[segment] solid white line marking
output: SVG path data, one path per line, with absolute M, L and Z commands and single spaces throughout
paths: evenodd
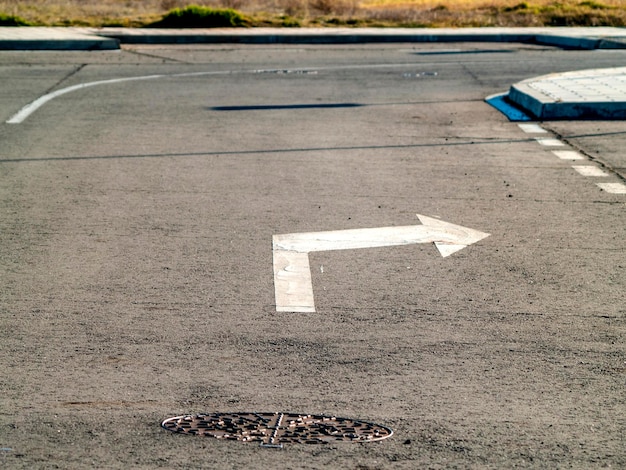
M 540 125 L 532 123 L 521 123 L 517 125 L 525 132 L 528 133 L 546 133 L 549 131 L 547 131 L 540 126 Z
M 554 154 L 559 158 L 563 160 L 584 160 L 585 158 L 579 153 L 575 151 L 569 150 L 563 150 L 561 151 L 553 151 L 552 153 Z
M 442 256 L 446 257 L 490 235 L 473 229 L 452 224 L 417 214 L 422 225 L 341 230 L 333 231 L 282 234 L 273 236 L 273 261 L 276 307 L 277 312 L 315 312 L 315 308 L 309 259 L 309 252 L 394 246 L 422 243 L 434 243 Z
M 597 167 L 589 165 L 573 165 L 572 168 L 576 171 L 583 176 L 594 177 L 609 177 L 608 173 Z
M 596 183 L 598 187 L 599 187 L 603 190 L 609 193 L 616 194 L 626 194 L 626 184 L 622 183 Z
M 554 138 L 535 137 L 534 139 L 541 145 L 546 146 L 564 146 L 565 144 L 559 140 Z
M 117 83 L 128 81 L 153 79 L 163 77 L 163 75 L 152 75 L 150 76 L 136 77 L 105 80 L 84 83 L 64 88 L 44 95 L 25 106 L 8 120 L 5 122 L 11 124 L 17 124 L 21 123 L 29 116 L 39 108 L 49 101 L 61 95 L 85 88 L 98 85 Z
M 245 74 L 271 72 L 278 71 L 275 69 L 260 69 L 256 70 L 226 71 L 191 72 L 189 73 L 167 74 L 110 79 L 84 83 L 60 89 L 42 96 L 25 106 L 5 122 L 11 124 L 20 124 L 34 112 L 50 100 L 67 93 L 81 89 L 98 85 L 121 83 L 131 81 L 156 79 L 161 78 L 170 78 L 199 76 L 222 75 L 230 75 L 240 73 Z M 329 71 L 336 70 L 362 69 L 393 68 L 413 66 L 415 64 L 404 63 L 396 64 L 383 64 L 344 66 L 338 66 L 315 68 L 303 68 L 293 69 L 302 72 L 308 72 L 320 70 L 325 70 Z
M 191 77 L 195 76 L 216 75 L 233 74 L 229 71 L 213 71 L 209 72 L 196 72 L 173 74 L 165 74 L 120 78 L 83 83 L 60 89 L 42 96 L 25 106 L 8 120 L 5 122 L 11 124 L 17 124 L 21 123 L 33 113 L 47 102 L 59 96 L 81 89 L 99 85 L 112 84 L 134 81 L 158 79 L 163 78 Z

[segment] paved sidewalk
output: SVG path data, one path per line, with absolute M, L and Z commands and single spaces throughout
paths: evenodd
M 486 28 L 438 29 L 380 28 L 258 28 L 218 29 L 81 28 L 0 27 L 0 50 L 118 50 L 121 44 L 172 44 L 229 43 L 265 44 L 270 43 L 297 44 L 336 44 L 410 42 L 521 42 L 575 49 L 626 49 L 626 28 L 596 27 Z M 513 120 L 549 119 L 626 119 L 626 67 L 609 69 L 580 71 L 534 78 L 513 85 L 508 93 L 489 97 L 487 101 L 502 110 Z
M 37 27 L 0 27 L 0 50 L 18 50 L 22 51 L 29 50 L 116 50 L 120 48 L 119 40 L 95 34 L 83 28 Z

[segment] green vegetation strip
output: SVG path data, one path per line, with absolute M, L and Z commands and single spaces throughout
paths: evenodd
M 29 26 L 32 24 L 21 18 L 17 16 L 9 15 L 0 13 L 0 26 Z
M 172 10 L 168 13 L 160 20 L 147 26 L 149 27 L 164 28 L 213 28 L 236 27 L 248 26 L 250 22 L 243 14 L 233 9 L 217 9 L 195 5 L 191 5 L 185 8 L 177 8 Z

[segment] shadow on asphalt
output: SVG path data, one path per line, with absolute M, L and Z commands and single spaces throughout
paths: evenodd
M 354 103 L 332 103 L 328 104 L 302 104 L 280 105 L 259 105 L 237 106 L 218 106 L 209 108 L 210 110 L 217 111 L 238 111 L 261 110 L 274 110 L 297 109 L 319 109 L 352 108 L 366 106 L 368 105 Z

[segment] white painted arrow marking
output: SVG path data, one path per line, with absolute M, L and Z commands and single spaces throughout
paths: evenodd
M 442 256 L 446 257 L 490 235 L 489 234 L 417 214 L 422 225 L 372 228 L 273 235 L 273 261 L 276 307 L 277 312 L 315 312 L 315 308 L 309 259 L 309 252 L 396 246 L 421 243 L 434 243 Z

